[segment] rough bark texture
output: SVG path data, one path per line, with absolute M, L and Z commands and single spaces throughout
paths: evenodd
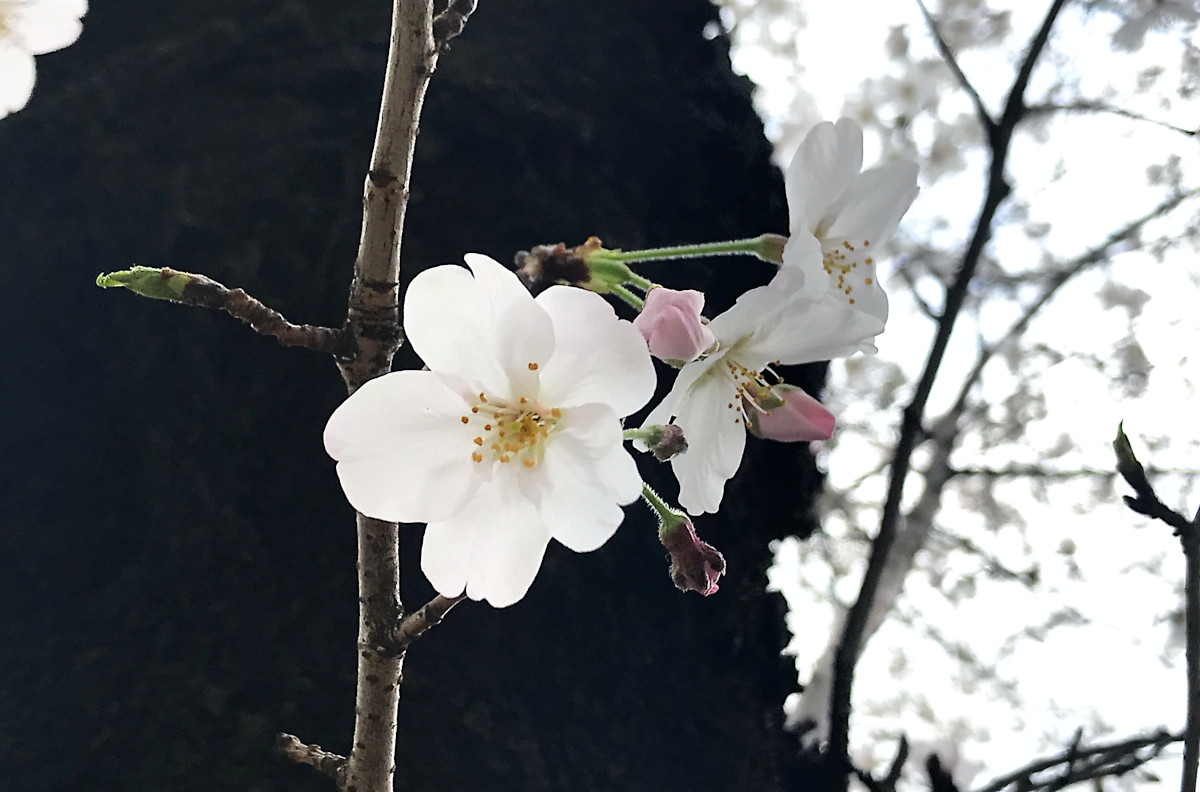
M 274 755 L 274 734 L 286 732 L 345 756 L 352 747 L 357 612 L 353 520 L 321 445 L 321 428 L 346 391 L 327 357 L 264 340 L 230 317 L 95 288 L 94 275 L 138 264 L 200 272 L 254 295 L 295 322 L 338 327 L 344 315 L 388 37 L 389 5 L 178 0 L 168 5 L 114 0 L 93 5 L 78 45 L 39 60 L 39 85 L 30 108 L 0 123 L 6 175 L 0 193 L 0 332 L 7 344 L 0 510 L 0 592 L 8 614 L 0 623 L 0 787 L 8 792 L 74 790 L 330 790 L 331 780 Z M 582 557 L 554 546 L 528 598 L 503 612 L 466 602 L 409 651 L 398 741 L 397 790 L 787 790 L 792 743 L 780 734 L 780 702 L 791 685 L 780 599 L 763 591 L 771 539 L 811 529 L 807 517 L 818 476 L 803 448 L 753 444 L 724 516 L 698 520 L 697 529 L 730 563 L 719 594 L 706 599 L 675 591 L 649 515 L 636 505 L 612 543 Z M 475 249 L 503 259 L 536 243 L 600 238 L 626 248 L 786 231 L 782 184 L 749 103 L 749 85 L 729 72 L 726 42 L 700 36 L 716 13 L 705 0 L 505 1 L 481 4 L 439 65 L 427 97 L 407 221 L 404 279 Z M 662 264 L 648 273 L 667 285 L 706 287 L 714 311 L 770 275 L 765 264 L 724 259 L 701 265 Z M 419 572 L 420 530 L 400 526 L 404 601 L 418 606 L 434 594 Z M 643 464 L 648 481 L 669 496 L 674 487 L 664 466 Z M 398 364 L 419 365 L 406 347 Z

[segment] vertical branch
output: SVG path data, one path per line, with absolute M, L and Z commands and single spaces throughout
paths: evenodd
M 838 788 L 845 790 L 849 771 L 848 744 L 853 678 L 872 606 L 897 533 L 904 484 L 911 465 L 911 457 L 923 432 L 924 411 L 957 318 L 963 306 L 983 249 L 990 236 L 996 212 L 1011 190 L 1004 173 L 1012 137 L 1025 112 L 1024 94 L 1033 71 L 1066 0 L 1053 0 L 1038 30 L 1031 40 L 1015 77 L 999 121 L 986 130 L 990 151 L 990 160 L 987 191 L 966 250 L 953 283 L 948 290 L 935 337 L 911 402 L 904 410 L 899 437 L 891 464 L 889 486 L 878 533 L 874 542 L 858 598 L 848 613 L 835 655 L 829 709 L 830 727 L 827 759 L 838 779 Z
M 351 393 L 366 381 L 390 370 L 391 360 L 402 341 L 398 306 L 399 257 L 420 113 L 427 86 L 438 56 L 432 33 L 433 0 L 394 0 L 390 46 L 377 132 L 364 192 L 362 229 L 349 300 L 347 325 L 354 342 L 353 352 L 338 364 Z
M 360 609 L 358 640 L 358 670 L 353 744 L 341 788 L 347 792 L 391 792 L 395 757 L 397 722 L 403 655 L 389 650 L 386 637 L 400 617 L 398 525 L 368 518 L 360 514 L 357 518 L 358 538 L 357 564 L 359 577 Z
M 1182 533 L 1181 538 L 1186 559 L 1185 581 L 1186 674 L 1187 678 L 1187 718 L 1184 736 L 1184 750 L 1181 792 L 1196 792 L 1198 763 L 1200 763 L 1200 511 L 1191 523 L 1191 530 Z
M 399 318 L 399 259 L 413 158 L 423 98 L 438 56 L 432 33 L 433 0 L 394 0 L 389 51 L 377 131 L 363 198 L 363 224 L 350 294 L 346 326 L 353 341 L 352 352 L 338 363 L 350 393 L 368 380 L 386 373 L 402 340 Z M 353 746 L 340 785 L 343 792 L 392 792 L 403 653 L 389 649 L 388 635 L 402 614 L 399 586 L 399 526 L 361 516 L 357 516 L 358 552 L 359 619 L 357 685 Z

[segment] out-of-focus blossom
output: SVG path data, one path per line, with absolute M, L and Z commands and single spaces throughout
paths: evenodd
M 0 118 L 24 108 L 32 94 L 36 78 L 34 56 L 48 53 L 68 46 L 76 41 L 82 30 L 81 19 L 87 11 L 87 0 L 0 0 Z
M 325 430 L 325 441 L 350 504 L 366 516 L 394 522 L 427 522 L 421 564 L 432 585 L 444 596 L 466 595 L 504 608 L 523 597 L 535 577 L 551 537 L 578 553 L 594 550 L 609 539 L 624 517 L 621 506 L 636 499 L 643 487 L 633 459 L 624 448 L 621 418 L 639 409 L 653 394 L 656 376 L 644 340 L 630 322 L 619 319 L 602 297 L 578 288 L 553 286 L 534 299 L 513 274 L 488 257 L 472 254 L 465 257 L 475 276 L 458 266 L 439 266 L 417 275 L 408 290 L 404 305 L 407 336 L 430 370 L 393 372 L 366 383 L 335 411 Z

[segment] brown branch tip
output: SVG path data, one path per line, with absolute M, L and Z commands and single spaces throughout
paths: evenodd
M 346 757 L 326 751 L 317 745 L 307 745 L 294 736 L 286 733 L 281 733 L 276 736 L 276 747 L 280 754 L 294 762 L 308 765 L 325 775 L 338 780 L 345 767 L 347 761 Z

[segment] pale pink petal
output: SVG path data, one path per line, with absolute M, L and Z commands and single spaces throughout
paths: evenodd
M 324 431 L 325 450 L 338 462 L 337 472 L 347 498 L 355 509 L 369 517 L 394 522 L 425 522 L 444 519 L 463 509 L 483 480 L 470 454 L 475 450 L 470 429 L 460 422 L 467 405 L 432 372 L 406 371 L 391 373 L 365 383 L 333 413 Z
M 740 402 L 733 379 L 719 370 L 710 372 L 690 389 L 688 398 L 682 401 L 676 422 L 683 430 L 689 444 L 687 451 L 671 460 L 673 470 L 680 484 L 679 503 L 691 514 L 716 512 L 723 496 L 724 485 L 736 472 L 740 464 L 745 444 L 745 433 L 740 414 L 736 409 Z
M 835 427 L 835 417 L 818 401 L 797 387 L 785 385 L 777 385 L 771 389 L 771 394 L 782 400 L 783 404 L 772 406 L 766 410 L 757 408 L 747 400 L 743 400 L 745 412 L 748 418 L 747 427 L 758 437 L 784 442 L 800 442 L 830 439 Z
M 624 518 L 623 510 L 611 493 L 612 486 L 632 476 L 637 479 L 636 466 L 627 452 L 620 448 L 596 458 L 591 456 L 591 449 L 583 448 L 577 443 L 556 438 L 556 442 L 547 451 L 545 459 L 548 486 L 540 504 L 541 514 L 552 537 L 575 552 L 590 552 L 600 547 L 614 534 Z M 632 499 L 640 492 L 640 478 Z
M 421 566 L 434 588 L 445 596 L 456 596 L 464 591 L 471 599 L 486 600 L 495 607 L 506 607 L 520 600 L 529 589 L 540 567 L 550 536 L 535 506 L 522 495 L 513 472 L 500 472 L 492 483 L 482 488 L 467 508 L 446 520 L 429 523 L 424 535 Z
M 715 336 L 702 320 L 704 297 L 701 292 L 693 290 L 680 291 L 660 287 L 652 289 L 647 293 L 643 308 L 633 323 L 643 336 L 652 355 L 663 360 L 689 362 L 697 358 L 715 344 Z
M 541 370 L 541 392 L 539 397 L 544 403 L 557 407 L 591 403 L 607 404 L 623 417 L 641 408 L 653 395 L 656 379 L 653 363 L 641 334 L 630 322 L 618 319 L 611 306 L 599 295 L 582 289 L 565 286 L 552 286 L 537 297 L 537 305 L 549 315 L 556 341 L 554 354 Z

